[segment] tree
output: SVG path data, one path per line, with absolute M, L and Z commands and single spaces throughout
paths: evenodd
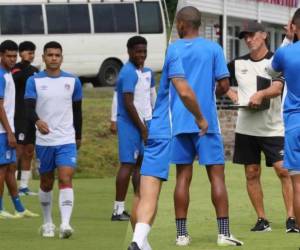
M 166 0 L 167 8 L 168 6 L 168 11 L 171 23 L 173 22 L 175 16 L 177 4 L 178 2 L 178 0 Z

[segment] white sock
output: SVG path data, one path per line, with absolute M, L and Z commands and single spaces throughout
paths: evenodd
M 144 223 L 137 223 L 135 227 L 134 234 L 133 233 L 133 238 L 132 242 L 136 242 L 139 248 L 140 248 L 141 250 L 144 245 L 151 228 L 152 227 L 148 224 Z
M 48 192 L 45 192 L 40 189 L 39 192 L 39 196 L 41 205 L 43 212 L 44 220 L 44 224 L 51 223 L 52 223 L 52 191 Z
M 122 214 L 124 212 L 125 208 L 125 202 L 123 201 L 115 201 L 114 204 L 114 213 L 118 215 Z
M 144 244 L 142 248 L 142 250 L 152 250 L 152 249 L 149 243 L 148 238 L 146 238 Z
M 27 171 L 26 169 L 26 171 L 22 170 L 21 173 L 20 188 L 28 188 L 28 183 L 31 177 L 31 171 Z
M 61 224 L 64 225 L 69 225 L 72 212 L 73 208 L 74 198 L 74 193 L 72 188 L 65 188 L 59 190 L 59 204 L 61 216 Z

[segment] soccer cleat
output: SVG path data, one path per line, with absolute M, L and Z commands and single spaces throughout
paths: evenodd
M 24 217 L 28 218 L 39 217 L 39 214 L 31 212 L 30 210 L 26 209 L 22 212 L 18 212 L 16 211 L 14 216 L 16 217 L 14 218 L 26 218 Z
M 30 189 L 28 188 L 21 188 L 17 191 L 19 192 L 19 196 L 36 196 L 39 195 L 35 192 L 30 191 Z
M 186 246 L 190 244 L 191 242 L 191 237 L 188 235 L 184 236 L 186 235 L 181 235 L 183 236 L 178 236 L 176 239 L 176 245 L 179 246 Z
M 286 222 L 286 233 L 299 233 L 300 230 L 299 229 L 297 226 L 295 218 L 291 217 L 289 217 Z
M 41 232 L 42 237 L 50 238 L 55 236 L 55 225 L 51 223 L 45 223 L 47 224 L 43 224 L 40 229 L 40 234 Z
M 227 236 L 223 234 L 218 234 L 217 245 L 220 246 L 242 246 L 244 243 L 241 241 L 235 238 L 233 235 Z
M 128 221 L 130 220 L 130 216 L 128 212 L 124 211 L 123 212 L 122 214 L 118 214 L 114 213 L 112 214 L 111 221 Z
M 133 242 L 129 245 L 128 250 L 141 250 L 138 246 L 136 242 Z
M 16 217 L 8 212 L 4 210 L 0 210 L 0 219 L 15 219 Z
M 62 239 L 67 239 L 71 237 L 74 231 L 70 225 L 62 225 L 60 226 L 60 230 L 59 237 Z
M 271 227 L 270 226 L 269 221 L 263 218 L 258 218 L 258 219 L 255 225 L 251 230 L 251 231 L 256 232 L 268 232 L 272 231 Z

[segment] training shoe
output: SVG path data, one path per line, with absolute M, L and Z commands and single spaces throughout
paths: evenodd
M 31 212 L 30 210 L 26 209 L 22 212 L 18 212 L 16 211 L 14 216 L 16 217 L 14 218 L 23 218 L 27 217 L 28 218 L 39 217 L 39 214 Z
M 218 234 L 217 245 L 220 246 L 242 246 L 244 243 L 241 241 L 235 238 L 233 235 L 227 236 L 223 234 Z
M 295 218 L 291 217 L 289 217 L 286 222 L 286 233 L 299 233 L 299 228 L 297 226 Z
M 141 250 L 138 246 L 136 242 L 133 242 L 129 245 L 128 250 Z
M 272 231 L 271 227 L 270 226 L 269 221 L 263 218 L 258 218 L 258 219 L 255 225 L 251 230 L 251 231 L 256 232 L 268 232 Z
M 130 220 L 130 216 L 128 212 L 124 211 L 123 212 L 122 214 L 118 214 L 114 213 L 112 214 L 111 221 L 128 221 Z
M 41 232 L 42 237 L 50 238 L 55 236 L 55 225 L 51 223 L 45 223 L 47 224 L 43 224 L 40 229 L 40 234 Z
M 191 242 L 191 237 L 188 235 L 184 236 L 186 235 L 181 235 L 183 236 L 178 236 L 176 239 L 176 245 L 179 246 L 186 246 L 190 244 Z
M 72 236 L 72 235 L 74 231 L 70 225 L 62 225 L 60 226 L 60 230 L 59 237 L 62 239 L 66 239 Z
M 35 196 L 39 195 L 35 192 L 32 192 L 28 187 L 26 188 L 21 188 L 17 191 L 19 192 L 19 196 Z
M 0 210 L 0 219 L 12 219 L 17 218 L 15 216 L 4 210 Z

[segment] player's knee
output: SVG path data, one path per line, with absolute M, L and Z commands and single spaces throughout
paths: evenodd
M 23 155 L 24 155 L 25 158 L 29 160 L 31 160 L 33 158 L 34 154 L 34 150 L 29 149 L 31 150 L 26 150 Z
M 60 189 L 65 188 L 71 188 L 72 186 L 72 177 L 67 175 L 60 177 L 59 180 L 59 187 Z
M 289 174 L 287 169 L 278 169 L 280 170 L 276 170 L 276 172 L 277 176 L 281 179 L 289 178 Z
M 256 180 L 260 178 L 260 173 L 259 169 L 247 169 L 246 172 L 246 177 L 247 181 L 252 181 Z

